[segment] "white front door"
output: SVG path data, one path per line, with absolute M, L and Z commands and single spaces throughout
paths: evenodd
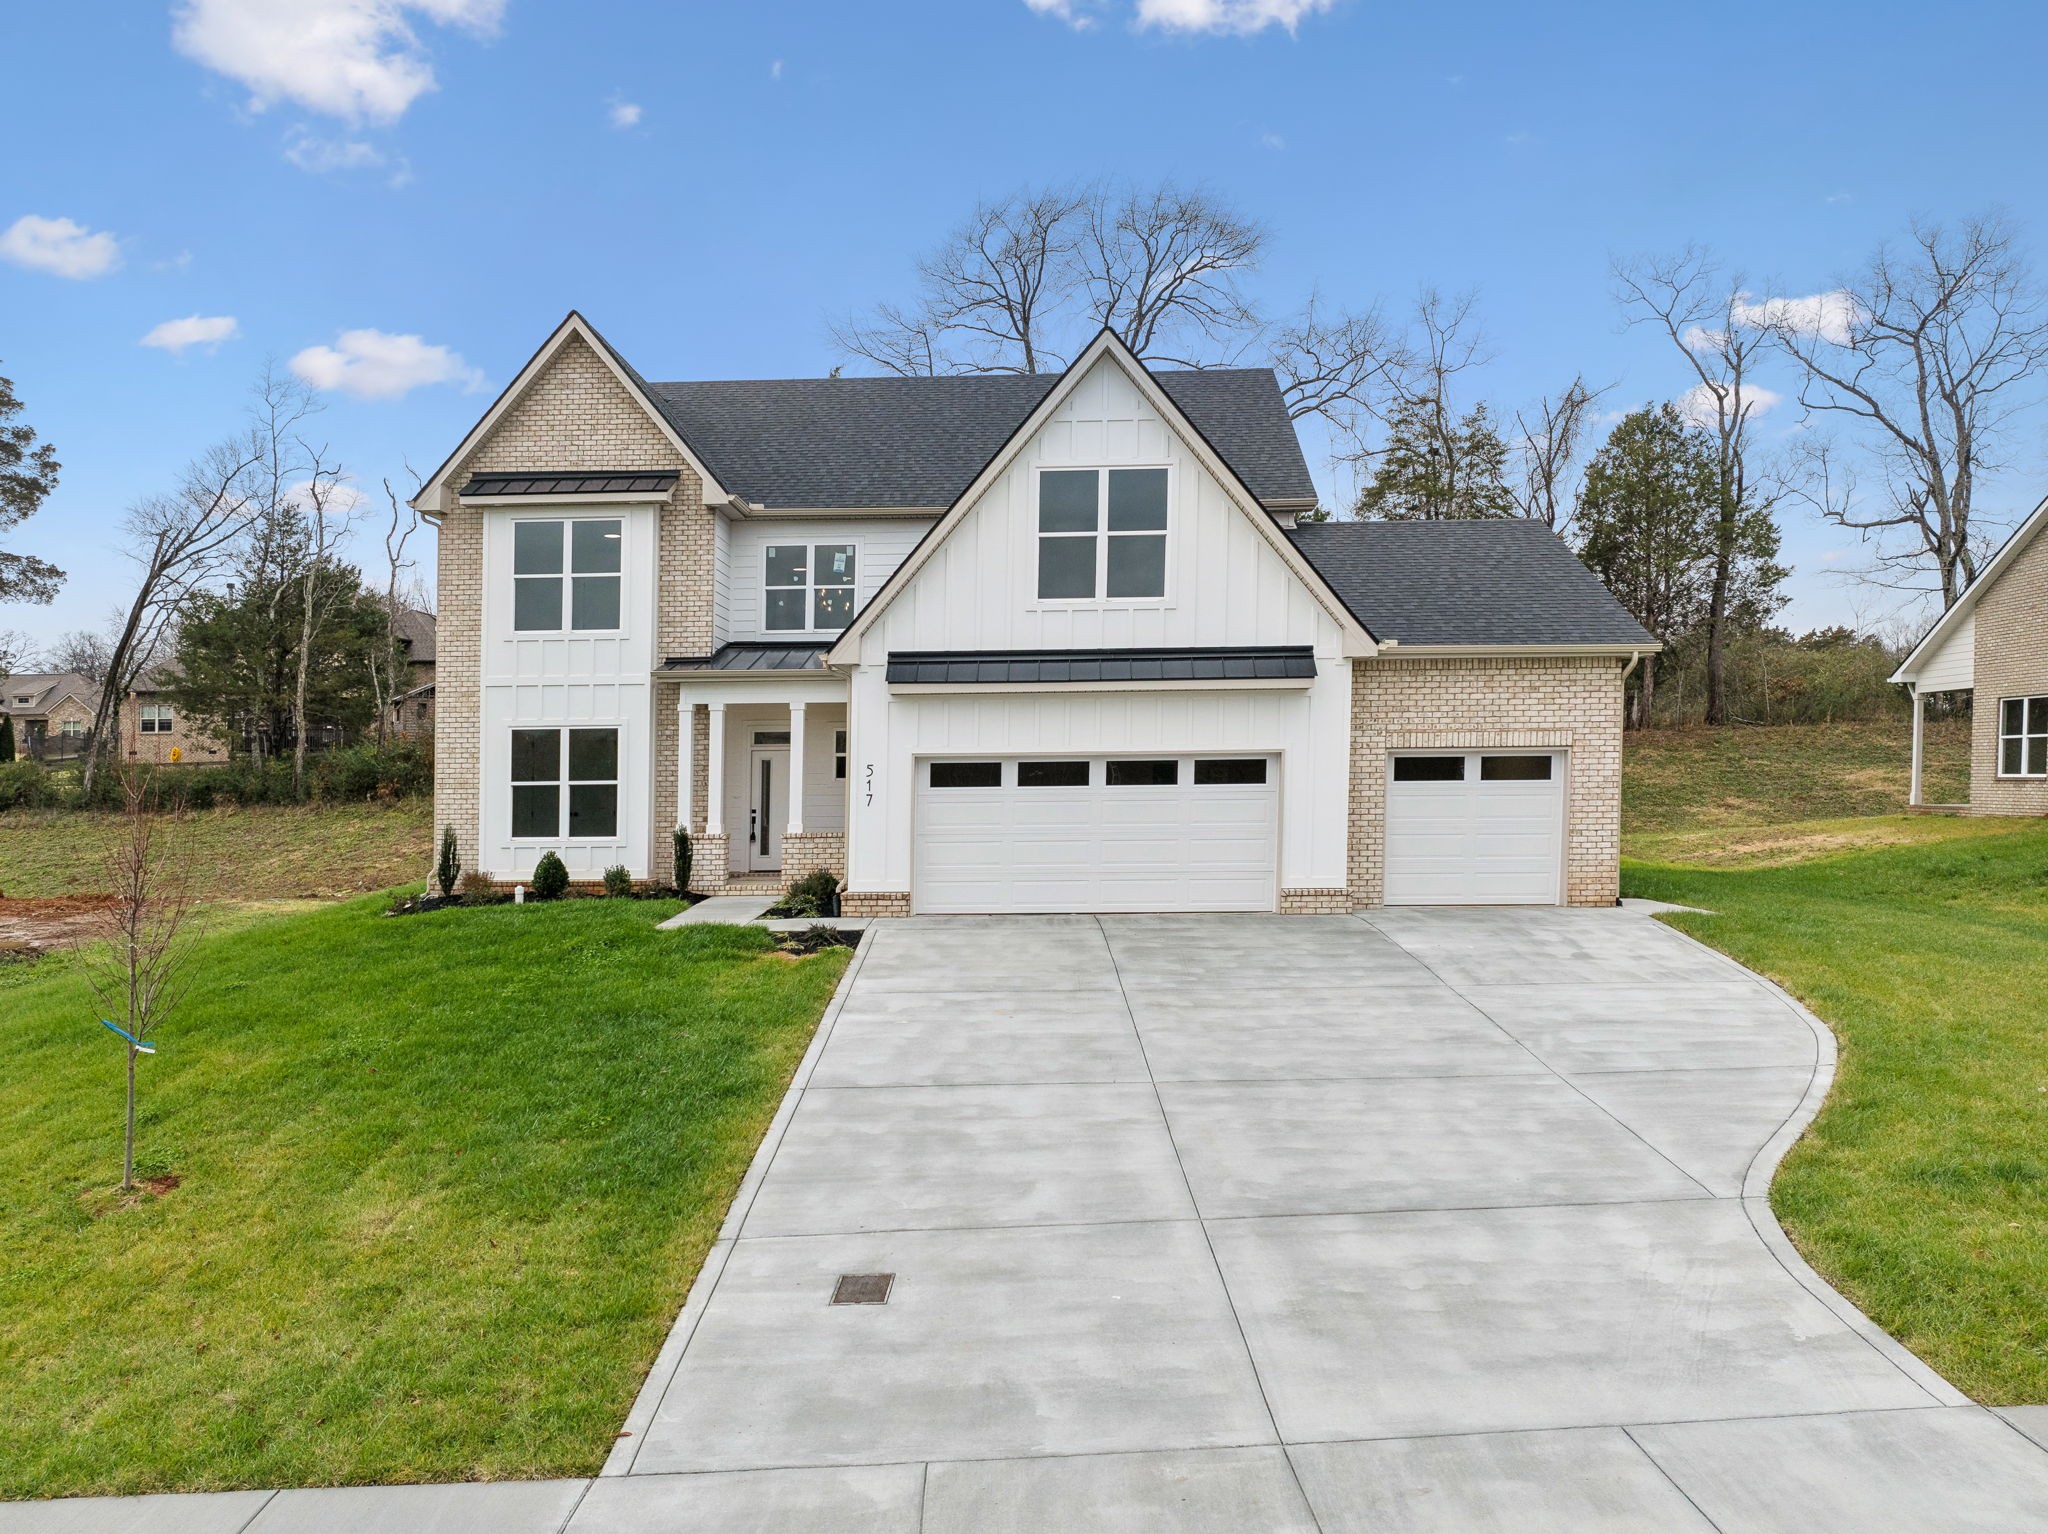
M 1132 755 L 1126 757 L 986 758 L 919 762 L 917 769 L 913 909 L 936 913 L 1211 911 L 1271 911 L 1277 906 L 1278 758 L 1263 755 L 1226 758 Z
M 779 870 L 781 866 L 783 829 L 788 819 L 787 785 L 789 753 L 786 747 L 767 749 L 756 747 L 750 750 L 749 793 L 749 854 L 746 867 L 753 870 Z
M 1559 904 L 1562 899 L 1562 857 L 1565 754 L 1553 752 L 1486 751 L 1399 754 L 1390 758 L 1386 815 L 1385 904 Z

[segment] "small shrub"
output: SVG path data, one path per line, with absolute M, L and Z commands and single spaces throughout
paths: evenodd
M 687 892 L 690 888 L 693 860 L 693 844 L 688 828 L 679 825 L 672 834 L 674 866 L 674 886 L 678 891 Z
M 818 870 L 793 883 L 785 895 L 781 905 L 797 917 L 829 915 L 839 888 L 839 883 L 835 875 L 826 870 Z
M 603 888 L 606 895 L 612 897 L 623 897 L 630 896 L 632 892 L 632 878 L 627 868 L 623 865 L 614 865 L 605 870 L 603 876 Z
M 26 758 L 0 763 L 0 810 L 46 808 L 56 805 L 60 799 L 59 792 L 50 775 L 39 763 Z
M 478 870 L 473 870 L 461 875 L 459 882 L 459 898 L 464 905 L 480 905 L 488 903 L 496 896 L 496 886 L 490 876 Z
M 436 870 L 436 881 L 444 897 L 453 896 L 460 874 L 456 831 L 451 824 L 445 828 L 441 840 Z
M 826 923 L 815 923 L 801 932 L 788 935 L 780 946 L 783 951 L 799 955 L 807 955 L 821 952 L 834 947 L 851 946 L 837 929 Z
M 543 854 L 536 865 L 530 885 L 530 892 L 539 900 L 557 900 L 566 893 L 569 880 L 567 867 L 555 852 L 549 851 Z

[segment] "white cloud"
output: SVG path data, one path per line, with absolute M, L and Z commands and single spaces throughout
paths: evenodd
M 1861 312 L 1852 294 L 1842 290 L 1832 290 L 1805 296 L 1768 298 L 1751 303 L 1747 295 L 1740 295 L 1732 309 L 1732 316 L 1738 323 L 1760 327 L 1781 327 L 1801 335 L 1815 337 L 1836 345 L 1846 344 Z
M 1846 191 L 1839 191 L 1826 195 L 1823 202 L 1827 205 L 1836 206 L 1845 205 L 1853 201 L 1853 194 Z
M 223 342 L 238 338 L 240 334 L 237 319 L 232 316 L 203 316 L 196 314 L 183 318 L 162 322 L 150 330 L 137 344 L 164 350 L 176 355 L 195 345 L 215 349 Z
M 1096 24 L 1096 19 L 1092 13 L 1096 0 L 1025 0 L 1026 6 L 1036 14 L 1054 17 L 1078 31 L 1091 30 Z
M 106 275 L 120 266 L 120 252 L 115 236 L 105 231 L 95 232 L 67 217 L 48 218 L 31 214 L 21 216 L 0 235 L 0 258 L 23 267 L 81 280 Z
M 771 61 L 769 73 L 772 81 L 779 81 L 783 78 L 784 66 L 784 60 L 778 58 Z
M 638 104 L 613 98 L 608 108 L 608 120 L 614 128 L 622 130 L 633 128 L 639 124 L 643 115 L 643 108 Z
M 437 86 L 427 54 L 411 23 L 414 17 L 479 32 L 491 31 L 501 17 L 506 0 L 182 0 L 175 11 L 173 37 L 179 52 L 249 88 L 251 108 L 259 112 L 283 100 L 348 121 L 395 122 L 420 95 Z
M 284 155 L 295 166 L 310 173 L 321 174 L 380 167 L 385 163 L 385 153 L 365 141 L 325 139 L 308 133 L 303 128 L 295 128 L 287 137 Z
M 328 517 L 345 518 L 368 502 L 368 496 L 351 481 L 335 479 L 323 482 L 319 498 Z M 285 500 L 290 505 L 306 511 L 314 510 L 313 481 L 305 480 L 289 486 L 285 492 Z
M 1262 147 L 1275 152 L 1284 151 L 1287 147 L 1287 141 L 1281 134 L 1269 130 L 1261 133 L 1258 141 Z
M 419 335 L 390 334 L 370 327 L 341 332 L 334 346 L 318 345 L 306 348 L 290 358 L 291 369 L 299 378 L 318 388 L 336 391 L 364 399 L 396 399 L 419 387 L 445 383 L 458 384 L 469 392 L 484 388 L 483 376 L 448 347 L 425 343 Z
M 1681 416 L 1692 425 L 1707 428 L 1718 424 L 1719 412 L 1715 394 L 1702 382 L 1688 390 L 1675 402 Z M 1747 419 L 1755 421 L 1781 403 L 1784 397 L 1778 392 L 1752 384 L 1745 384 L 1742 393 Z
M 1137 0 L 1138 26 L 1176 32 L 1249 35 L 1277 25 L 1292 34 L 1304 18 L 1333 10 L 1337 0 Z

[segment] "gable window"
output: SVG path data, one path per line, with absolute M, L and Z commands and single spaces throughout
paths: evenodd
M 816 544 L 772 544 L 765 548 L 764 627 L 770 631 L 839 631 L 847 628 L 855 608 L 856 546 L 850 543 L 824 543 Z
M 145 703 L 140 705 L 139 729 L 142 734 L 168 733 L 172 730 L 174 719 L 173 709 L 168 705 L 157 703 Z
M 1164 468 L 1117 468 L 1109 469 L 1047 469 L 1038 477 L 1038 597 L 1043 600 L 1078 601 L 1155 600 L 1164 597 L 1168 516 L 1168 471 Z
M 618 803 L 618 731 L 614 728 L 519 728 L 511 731 L 511 834 L 514 838 L 569 839 L 610 839 L 617 835 Z
M 621 625 L 623 523 L 617 519 L 521 520 L 513 524 L 513 629 L 518 632 L 616 631 Z
M 2048 696 L 2001 699 L 1998 775 L 2002 777 L 2048 777 Z

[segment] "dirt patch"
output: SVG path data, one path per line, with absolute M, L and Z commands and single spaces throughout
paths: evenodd
M 112 895 L 82 895 L 31 899 L 0 898 L 0 948 L 34 953 L 53 948 L 71 947 L 96 935 L 103 928 L 105 911 L 117 903 Z

